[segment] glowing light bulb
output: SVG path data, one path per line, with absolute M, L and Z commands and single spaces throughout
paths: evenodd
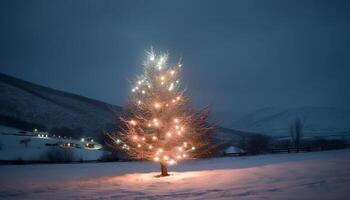
M 183 145 L 186 149 L 187 146 L 187 142 L 184 142 Z
M 165 155 L 166 156 L 163 156 L 164 161 L 165 160 L 168 160 L 169 158 L 169 157 Z
M 141 100 L 138 100 L 137 104 L 138 102 L 138 105 L 140 105 L 142 104 Z
M 118 144 L 121 142 L 118 138 L 116 141 L 117 145 Z
M 195 150 L 196 148 L 194 146 L 190 149 Z
M 162 106 L 158 103 L 155 103 L 154 106 L 157 110 L 158 109 Z
M 177 130 L 180 128 L 177 124 L 175 127 L 176 131 Z
M 169 131 L 167 134 L 168 137 L 171 137 L 172 135 Z
M 152 136 L 152 140 L 157 140 L 157 137 L 156 136 Z
M 150 127 L 152 126 L 149 122 L 147 126 Z
M 133 136 L 133 140 L 137 140 L 139 138 L 137 136 Z
M 137 147 L 140 148 L 141 146 L 141 144 L 138 144 Z
M 179 119 L 178 118 L 174 118 L 173 122 L 174 120 L 174 123 L 178 123 L 179 121 Z
M 172 165 L 176 163 L 175 160 L 171 159 L 169 162 L 170 165 Z
M 180 151 L 183 151 L 183 148 L 182 147 L 178 147 L 179 152 Z
M 138 81 L 138 84 L 141 85 L 142 83 L 142 81 Z
M 141 141 L 145 141 L 145 137 L 140 138 L 143 140 Z
M 142 94 L 145 94 L 146 93 L 145 90 L 142 90 Z
M 154 147 L 151 145 L 149 145 L 148 148 L 151 149 Z
M 162 150 L 164 149 L 160 148 L 159 147 L 158 152 L 162 153 L 164 151 Z
M 177 159 L 181 159 L 181 155 L 177 155 Z
M 149 59 L 150 61 L 154 61 L 155 57 L 154 54 L 150 54 Z
M 135 120 L 131 120 L 130 123 L 131 125 L 135 126 L 137 124 Z
M 176 100 L 180 100 L 181 98 L 182 97 L 178 96 L 177 95 Z
M 171 70 L 170 72 L 172 76 L 173 75 L 175 74 L 175 70 Z
M 168 89 L 170 91 L 172 91 L 174 88 L 174 83 L 171 83 Z
M 155 161 L 159 161 L 159 157 L 155 157 L 154 160 Z
M 162 76 L 159 78 L 163 81 L 166 79 L 164 78 L 166 77 Z

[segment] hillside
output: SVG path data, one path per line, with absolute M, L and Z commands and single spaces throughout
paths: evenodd
M 346 136 L 350 135 L 350 110 L 327 107 L 302 107 L 300 108 L 285 109 L 271 108 L 265 108 L 246 115 L 240 119 L 233 122 L 229 127 L 245 131 L 251 131 L 259 133 L 263 133 L 268 135 L 281 137 L 288 136 L 290 124 L 298 117 L 304 124 L 304 137 L 323 136 Z
M 121 111 L 120 107 L 112 105 L 106 103 L 81 96 L 45 87 L 25 81 L 0 73 L 0 125 L 19 128 L 26 130 L 31 130 L 34 128 L 44 129 L 49 131 L 55 129 L 69 130 L 78 131 L 87 136 L 95 136 L 101 130 L 105 130 L 112 126 L 115 118 L 114 113 Z

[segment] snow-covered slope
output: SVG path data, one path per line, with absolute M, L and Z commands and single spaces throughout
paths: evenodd
M 51 150 L 58 149 L 62 151 L 65 151 L 71 155 L 72 161 L 81 161 L 79 160 L 88 161 L 94 161 L 99 159 L 103 154 L 103 150 L 90 150 L 84 148 L 84 143 L 76 140 L 63 139 L 53 138 L 43 138 L 28 136 L 9 135 L 5 135 L 0 133 L 0 161 L 14 161 L 18 160 L 29 161 L 46 161 L 45 158 L 47 152 Z M 59 142 L 66 143 L 74 143 L 79 145 L 83 148 L 63 148 L 55 146 L 48 146 L 45 144 L 54 144 Z M 24 140 L 28 140 L 28 144 L 21 143 L 21 141 L 26 141 Z
M 269 108 L 265 108 L 249 114 L 242 118 L 233 122 L 230 127 L 241 130 L 267 134 L 273 136 L 288 136 L 290 124 L 298 117 L 304 124 L 304 137 L 313 136 L 350 135 L 350 110 L 336 108 L 322 107 L 303 107 L 301 108 L 285 109 Z
M 291 154 L 265 155 L 261 156 L 217 158 L 183 162 L 170 168 L 171 177 L 155 178 L 159 171 L 159 164 L 150 162 L 131 162 L 48 165 L 0 166 L 0 199 L 52 199 L 181 199 L 268 199 L 319 199 L 333 199 L 342 200 L 349 199 L 350 192 L 349 188 L 350 180 L 350 151 L 346 150 L 336 151 Z
M 59 128 L 64 127 L 77 129 L 81 129 L 84 135 L 92 136 L 96 136 L 98 130 L 106 129 L 115 120 L 114 111 L 121 111 L 120 107 L 115 106 L 102 102 L 77 95 L 56 90 L 45 87 L 5 75 L 0 73 L 0 125 L 3 125 L 15 127 L 23 129 L 31 129 L 35 127 L 49 130 L 53 128 Z

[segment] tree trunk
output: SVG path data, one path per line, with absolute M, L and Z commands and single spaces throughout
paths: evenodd
M 161 169 L 161 176 L 169 176 L 167 169 L 167 165 L 163 163 L 160 163 Z

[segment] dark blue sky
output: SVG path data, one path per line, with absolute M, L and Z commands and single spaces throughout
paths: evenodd
M 208 1 L 202 0 L 160 1 L 86 1 L 31 1 L 1 0 L 0 5 L 0 72 L 50 87 L 83 95 L 119 105 L 125 103 L 130 88 L 128 80 L 132 80 L 136 75 L 142 72 L 142 64 L 145 52 L 151 45 L 157 50 L 168 51 L 175 62 L 179 56 L 183 56 L 185 85 L 195 104 L 200 105 L 212 103 L 214 110 L 249 111 L 268 106 L 283 107 L 316 106 L 330 106 L 350 108 L 350 38 L 350 1 L 274 0 Z

